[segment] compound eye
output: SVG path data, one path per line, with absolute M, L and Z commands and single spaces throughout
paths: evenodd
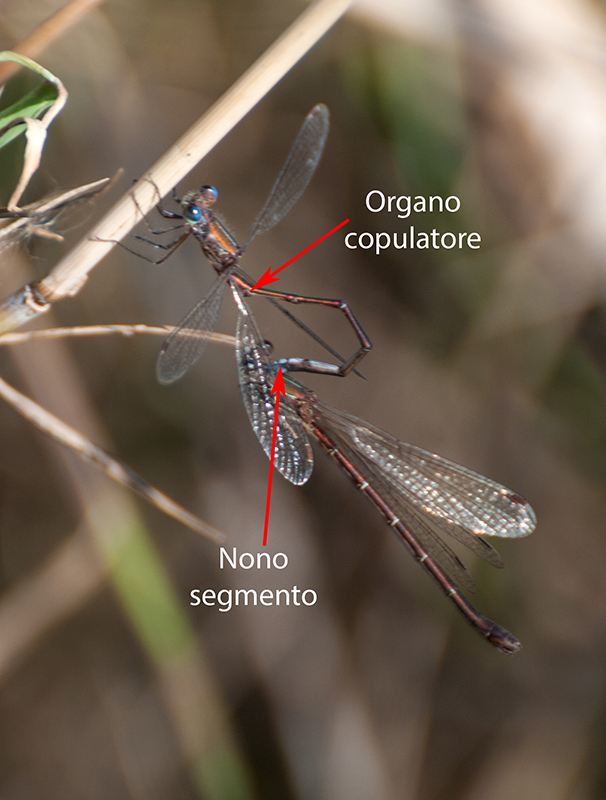
M 202 186 L 199 193 L 201 197 L 207 204 L 211 204 L 215 203 L 218 198 L 218 190 L 214 186 L 206 185 Z
M 195 204 L 191 204 L 185 208 L 183 212 L 183 216 L 186 221 L 190 223 L 195 223 L 199 222 L 202 218 L 202 212 L 200 208 Z

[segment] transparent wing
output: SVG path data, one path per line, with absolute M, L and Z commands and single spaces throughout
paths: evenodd
M 469 591 L 475 591 L 475 582 L 466 567 L 443 538 L 446 533 L 495 567 L 502 568 L 504 563 L 497 551 L 478 534 L 500 531 L 516 522 L 527 534 L 529 521 L 534 526 L 534 513 L 526 501 L 495 483 L 440 457 L 401 442 L 367 423 L 316 401 L 314 412 L 315 422 L 321 430 L 326 431 L 335 445 L 370 486 L 383 499 L 400 522 L 408 529 L 423 548 L 457 585 Z M 449 484 L 447 489 L 440 481 L 444 472 L 466 478 L 466 492 L 462 495 Z M 485 523 L 482 531 L 478 530 L 477 516 L 480 509 L 484 516 L 491 514 L 498 520 L 489 532 Z M 428 464 L 423 478 L 419 478 L 417 466 L 409 464 L 410 449 L 417 460 L 421 455 Z M 480 497 L 474 496 L 472 506 L 477 513 L 472 522 L 470 510 L 461 511 L 468 503 L 470 497 L 478 488 Z M 497 502 L 501 502 L 503 496 L 500 489 L 512 498 L 506 505 L 504 514 L 499 504 L 494 510 L 492 505 L 497 495 Z M 444 503 L 451 504 L 447 517 Z M 518 514 L 518 506 L 525 509 L 522 515 Z M 467 528 L 462 521 L 475 527 Z
M 476 590 L 475 581 L 465 565 L 443 539 L 446 533 L 496 568 L 504 568 L 504 562 L 494 547 L 479 536 L 442 518 L 428 513 L 412 503 L 405 494 L 394 488 L 383 472 L 376 465 L 372 464 L 370 474 L 374 476 L 371 483 L 389 503 L 392 510 L 423 547 L 454 581 L 460 587 L 472 592 Z M 366 465 L 373 463 L 365 460 Z M 367 467 L 365 471 L 367 476 L 369 472 Z
M 241 302 L 236 335 L 236 353 L 240 388 L 246 410 L 253 428 L 266 454 L 271 456 L 275 409 L 275 399 L 271 392 L 276 373 L 270 364 L 265 345 L 254 320 L 240 295 Z M 298 415 L 288 404 L 288 400 L 282 396 L 279 408 L 274 465 L 285 478 L 296 485 L 301 485 L 309 479 L 313 469 L 313 455 L 306 432 Z
M 158 356 L 156 367 L 156 373 L 158 381 L 163 384 L 172 384 L 181 378 L 201 356 L 207 344 L 208 340 L 198 335 L 200 331 L 214 332 L 216 327 L 228 273 L 217 277 L 206 296 L 192 309 L 165 341 Z
M 252 226 L 245 249 L 256 235 L 268 231 L 284 218 L 299 200 L 309 183 L 320 160 L 328 134 L 329 126 L 329 110 L 324 104 L 318 104 L 309 113 L 263 207 Z
M 379 468 L 384 478 L 396 492 L 419 509 L 453 527 L 450 531 L 443 525 L 439 526 L 459 539 L 466 531 L 476 535 L 487 535 L 503 537 L 521 537 L 530 534 L 536 526 L 536 517 L 532 508 L 524 498 L 501 485 L 472 471 L 413 445 L 401 442 L 374 426 L 338 411 L 329 408 L 332 421 L 348 434 L 357 450 Z

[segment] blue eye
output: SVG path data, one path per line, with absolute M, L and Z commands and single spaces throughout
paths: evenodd
M 208 204 L 213 204 L 218 198 L 218 190 L 214 186 L 206 185 L 202 186 L 199 193 L 201 198 Z
M 193 204 L 186 207 L 183 211 L 183 216 L 186 221 L 190 223 L 196 223 L 200 221 L 202 217 L 202 211 L 197 205 L 193 205 Z

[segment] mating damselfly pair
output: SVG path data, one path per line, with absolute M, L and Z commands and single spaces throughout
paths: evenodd
M 155 263 L 163 262 L 192 234 L 218 274 L 209 292 L 186 316 L 166 340 L 158 357 L 157 376 L 161 383 L 170 384 L 182 377 L 201 355 L 207 342 L 198 332 L 215 330 L 224 290 L 229 285 L 238 308 L 236 355 L 241 393 L 253 428 L 267 455 L 272 455 L 272 436 L 276 404 L 271 392 L 278 370 L 347 376 L 371 349 L 370 341 L 345 301 L 314 298 L 262 289 L 253 291 L 254 283 L 238 262 L 255 236 L 273 228 L 294 206 L 307 187 L 322 155 L 329 128 L 328 108 L 320 104 L 311 110 L 263 207 L 252 226 L 247 242 L 242 249 L 212 210 L 218 196 L 215 187 L 205 186 L 178 199 L 182 213 L 171 212 L 158 205 L 161 215 L 176 221 L 177 239 L 167 244 L 153 244 L 166 252 Z M 282 475 L 297 486 L 306 483 L 312 472 L 314 462 L 308 435 L 316 440 L 385 517 L 386 521 L 470 623 L 486 639 L 504 653 L 516 652 L 521 645 L 514 636 L 476 611 L 464 597 L 459 587 L 473 592 L 475 585 L 469 572 L 442 536 L 449 535 L 498 568 L 504 566 L 499 554 L 482 536 L 517 537 L 529 535 L 536 525 L 535 513 L 524 498 L 491 480 L 418 447 L 403 443 L 368 423 L 323 404 L 316 395 L 301 384 L 287 378 L 286 395 L 279 408 L 274 463 Z M 299 358 L 272 360 L 246 299 L 253 292 L 270 300 L 330 352 L 338 364 Z M 281 304 L 317 304 L 341 310 L 358 338 L 358 350 L 345 360 Z

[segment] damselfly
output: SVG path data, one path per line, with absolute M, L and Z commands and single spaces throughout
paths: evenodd
M 166 218 L 182 221 L 171 230 L 185 229 L 177 239 L 167 244 L 153 243 L 155 247 L 165 250 L 165 255 L 154 263 L 163 263 L 191 234 L 196 238 L 217 273 L 217 277 L 206 296 L 190 311 L 163 344 L 157 363 L 157 377 L 162 384 L 170 384 L 181 378 L 203 353 L 206 343 L 205 338 L 194 335 L 196 331 L 214 331 L 216 326 L 226 284 L 238 287 L 248 294 L 255 283 L 239 266 L 239 261 L 255 236 L 268 231 L 284 218 L 302 196 L 312 177 L 322 155 L 329 128 L 329 113 L 326 106 L 319 104 L 309 113 L 263 207 L 254 222 L 245 245 L 240 247 L 225 226 L 215 215 L 212 208 L 218 197 L 217 190 L 211 186 L 203 186 L 199 191 L 187 193 L 182 199 L 173 197 L 181 206 L 181 214 L 168 211 L 159 205 L 158 210 Z M 283 307 L 278 307 L 325 347 L 340 362 L 334 374 L 347 375 L 372 347 L 371 343 L 345 301 L 310 297 L 257 288 L 254 293 L 268 298 L 273 302 L 282 301 L 294 304 L 312 304 L 336 308 L 344 314 L 359 342 L 359 349 L 346 360 L 326 344 L 312 331 Z M 168 231 L 151 231 L 155 234 Z
M 274 464 L 288 480 L 299 485 L 306 482 L 313 470 L 313 457 L 307 433 L 311 435 L 338 464 L 383 515 L 391 527 L 473 627 L 493 645 L 504 653 L 519 651 L 520 643 L 511 633 L 482 615 L 468 602 L 459 588 L 475 591 L 473 576 L 441 536 L 447 534 L 496 567 L 503 567 L 503 561 L 495 549 L 483 539 L 483 535 L 513 538 L 526 536 L 534 530 L 536 523 L 534 511 L 524 498 L 501 485 L 472 471 L 413 445 L 401 442 L 373 425 L 322 403 L 313 392 L 300 384 L 286 379 L 287 395 L 280 404 Z M 272 361 L 250 310 L 238 290 L 232 289 L 239 308 L 236 349 L 240 385 L 245 405 L 254 430 L 269 457 L 271 452 L 275 405 L 271 390 L 278 368 L 334 373 L 333 365 L 290 359 Z

